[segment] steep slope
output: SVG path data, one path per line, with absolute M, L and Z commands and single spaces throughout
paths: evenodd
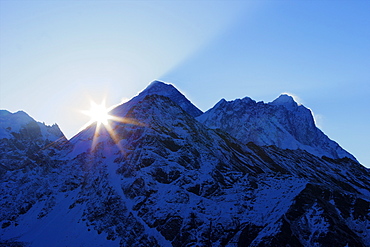
M 63 142 L 67 140 L 57 125 L 49 126 L 39 122 L 37 122 L 24 112 L 20 111 L 15 113 L 11 113 L 5 110 L 0 110 L 0 147 L 2 151 L 0 154 L 0 174 L 3 174 L 7 170 L 11 170 L 32 165 L 37 158 L 36 156 L 36 152 L 51 145 L 54 141 Z
M 38 152 L 44 156 L 26 171 L 20 169 L 8 170 L 0 181 L 4 189 L 0 198 L 2 210 L 0 237 L 5 244 L 27 243 L 34 246 L 227 246 L 369 246 L 370 234 L 370 174 L 368 170 L 350 158 L 334 159 L 315 156 L 303 150 L 285 150 L 275 146 L 260 146 L 253 143 L 244 144 L 221 130 L 211 129 L 198 121 L 169 97 L 156 94 L 149 94 L 134 103 L 130 101 L 116 108 L 122 113 L 120 121 L 112 121 L 105 127 L 90 126 L 63 145 L 53 145 Z M 53 156 L 45 155 L 53 150 Z
M 252 142 L 258 145 L 273 145 L 285 149 L 301 149 L 318 156 L 326 156 L 334 159 L 347 157 L 356 160 L 355 157 L 343 149 L 335 142 L 331 140 L 320 130 L 316 126 L 311 111 L 302 105 L 298 105 L 291 96 L 286 95 L 282 95 L 271 103 L 256 102 L 248 97 L 231 101 L 222 100 L 209 110 L 197 118 L 201 122 L 211 128 L 222 129 L 242 142 L 246 144 Z
M 194 117 L 200 116 L 203 112 L 194 105 L 180 92 L 172 85 L 156 80 L 149 84 L 147 88 L 146 88 L 135 97 L 128 102 L 124 105 L 130 104 L 128 105 L 132 106 L 136 104 L 147 96 L 150 95 L 159 95 L 167 97 L 180 107 L 190 115 Z M 125 114 L 119 105 L 118 107 L 112 110 L 111 114 L 114 115 L 121 116 Z
M 4 110 L 0 110 L 0 139 L 4 138 L 9 139 L 16 137 L 26 139 L 26 138 L 33 139 L 39 141 L 43 140 L 44 142 L 48 143 L 55 141 L 60 138 L 65 138 L 63 134 L 57 125 L 48 126 L 42 123 L 36 121 L 30 117 L 26 112 L 20 111 L 14 113 Z

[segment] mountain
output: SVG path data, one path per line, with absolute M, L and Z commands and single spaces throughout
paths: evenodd
M 148 88 L 154 92 L 161 87 L 171 90 L 171 94 L 143 92 L 131 100 L 113 109 L 111 113 L 120 113 L 116 121 L 110 121 L 108 126 L 92 124 L 68 141 L 57 141 L 34 152 L 37 157 L 29 167 L 14 166 L 0 175 L 2 188 L 0 196 L 1 216 L 0 244 L 7 246 L 331 246 L 370 246 L 370 171 L 350 157 L 335 158 L 315 155 L 303 149 L 285 149 L 275 145 L 259 145 L 252 142 L 244 143 L 231 133 L 219 128 L 210 128 L 197 117 L 172 96 L 181 94 L 157 82 Z M 279 112 L 288 107 L 270 103 L 269 107 Z M 1 139 L 2 144 L 12 138 L 8 136 Z M 1 150 L 1 155 L 8 154 L 12 150 Z M 12 122 L 8 113 L 5 122 Z
M 321 130 L 316 127 L 311 111 L 302 105 L 298 105 L 291 96 L 282 94 L 271 103 L 256 102 L 248 97 L 231 101 L 222 100 L 209 110 L 197 118 L 201 122 L 213 129 L 220 129 L 228 133 L 240 141 L 245 144 L 252 142 L 258 145 L 264 146 L 273 145 L 283 149 L 290 149 L 294 150 L 299 149 L 304 150 L 319 157 L 324 156 L 335 159 L 347 157 L 351 159 L 356 160 L 354 156 L 349 153 L 342 148 L 335 142 L 329 139 Z
M 65 139 L 65 137 L 59 128 L 57 124 L 51 125 L 53 126 L 48 126 L 43 123 L 37 122 L 33 119 L 26 113 L 22 111 L 19 111 L 13 114 L 8 111 L 4 110 L 0 110 L 0 138 L 13 139 L 11 138 L 22 139 L 36 139 L 40 141 L 42 140 L 46 143 L 54 142 L 58 139 L 63 138 Z
M 203 112 L 194 105 L 180 92 L 172 85 L 156 80 L 155 80 L 146 88 L 135 97 L 125 104 L 126 105 L 128 104 L 133 106 L 143 99 L 149 95 L 159 95 L 167 97 L 179 106 L 185 111 L 189 114 L 194 117 L 200 116 Z M 125 114 L 120 107 L 116 107 L 110 114 L 121 116 Z
M 11 113 L 5 110 L 0 110 L 0 145 L 1 149 L 0 158 L 0 174 L 6 173 L 7 170 L 12 170 L 24 167 L 25 168 L 35 165 L 37 158 L 37 152 L 42 149 L 47 149 L 49 145 L 53 146 L 58 142 L 62 143 L 67 140 L 64 135 L 56 124 L 49 126 L 39 122 L 37 122 L 24 112 L 20 111 L 15 113 Z

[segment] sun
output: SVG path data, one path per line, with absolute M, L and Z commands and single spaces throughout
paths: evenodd
M 121 140 L 120 135 L 115 132 L 114 127 L 117 124 L 125 124 L 141 126 L 146 126 L 134 119 L 126 117 L 121 117 L 109 114 L 109 112 L 117 106 L 114 106 L 107 108 L 105 102 L 105 98 L 101 104 L 97 104 L 92 100 L 90 100 L 90 110 L 80 111 L 84 114 L 90 117 L 90 119 L 80 130 L 80 131 L 93 129 L 95 126 L 95 132 L 93 136 L 91 145 L 92 149 L 90 150 L 94 150 L 101 136 L 105 137 L 108 135 L 114 142 L 122 154 L 126 156 L 126 152 L 120 142 Z M 97 123 L 94 125 L 92 124 Z
M 105 105 L 105 101 L 104 101 L 100 104 L 98 104 L 93 101 L 91 101 L 90 104 L 91 105 L 90 110 L 86 111 L 82 111 L 82 113 L 83 113 L 91 118 L 89 122 L 89 124 L 96 122 L 99 125 L 103 124 L 104 125 L 108 125 L 108 120 L 112 118 L 109 114 L 109 110 Z

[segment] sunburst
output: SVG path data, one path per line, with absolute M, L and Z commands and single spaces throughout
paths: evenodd
M 112 107 L 106 107 L 105 99 L 100 103 L 102 104 L 98 104 L 91 100 L 90 103 L 91 106 L 89 110 L 81 111 L 84 114 L 90 117 L 90 120 L 80 129 L 82 130 L 87 128 L 96 122 L 95 131 L 92 143 L 92 149 L 94 149 L 98 141 L 98 137 L 100 136 L 102 130 L 105 129 L 109 135 L 123 155 L 125 153 L 123 148 L 120 144 L 120 139 L 118 134 L 114 132 L 113 126 L 117 123 L 130 124 L 134 125 L 145 126 L 144 125 L 135 120 L 130 118 L 114 116 L 109 113 L 112 109 Z
M 98 104 L 93 101 L 90 102 L 91 107 L 90 108 L 88 111 L 82 111 L 82 113 L 90 117 L 91 118 L 89 122 L 86 125 L 88 126 L 95 122 L 98 124 L 96 125 L 102 125 L 100 124 L 108 125 L 108 120 L 112 119 L 112 117 L 113 116 L 109 115 L 109 109 L 106 107 L 104 99 L 101 104 Z

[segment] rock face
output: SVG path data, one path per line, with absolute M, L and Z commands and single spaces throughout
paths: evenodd
M 317 156 L 324 156 L 336 159 L 347 157 L 356 160 L 355 157 L 343 149 L 335 142 L 331 140 L 320 130 L 316 126 L 311 111 L 302 105 L 298 105 L 291 96 L 283 95 L 270 103 L 256 102 L 248 97 L 231 101 L 222 100 L 209 110 L 197 118 L 201 122 L 213 129 L 220 129 L 228 133 L 240 141 L 245 144 L 252 142 L 258 145 L 274 145 L 283 149 L 301 149 Z
M 8 170 L 13 170 L 21 168 L 29 169 L 31 167 L 39 160 L 38 153 L 39 150 L 46 149 L 50 146 L 56 145 L 56 143 L 62 143 L 66 141 L 66 139 L 64 135 L 56 124 L 52 126 L 48 126 L 42 123 L 37 122 L 24 112 L 20 111 L 13 114 L 5 110 L 0 110 L 0 145 L 1 149 L 0 156 L 0 174 L 4 174 Z
M 29 246 L 289 246 L 370 246 L 370 172 L 349 155 L 338 158 L 313 154 L 303 149 L 284 149 L 276 145 L 266 146 L 251 142 L 245 143 L 236 135 L 219 126 L 213 126 L 194 114 L 172 97 L 158 93 L 148 93 L 144 91 L 140 95 L 110 112 L 120 114 L 121 121 L 112 121 L 105 127 L 90 126 L 68 141 L 54 143 L 33 152 L 39 159 L 32 160 L 32 165 L 22 166 L 16 158 L 11 170 L 8 165 L 9 159 L 1 166 L 4 170 L 0 178 L 2 188 L 0 197 L 1 217 L 0 243 L 6 245 Z M 292 110 L 278 102 L 264 105 L 268 114 L 278 110 L 277 116 Z M 160 87 L 168 88 L 158 81 L 150 90 L 158 92 Z M 298 128 L 289 133 L 297 139 L 300 134 Z M 228 104 L 227 112 L 239 112 Z M 243 98 L 246 104 L 261 104 Z M 2 144 L 8 142 L 12 137 L 2 138 Z M 1 152 L 2 157 L 10 152 L 10 148 Z M 291 104 L 295 109 L 300 106 Z

